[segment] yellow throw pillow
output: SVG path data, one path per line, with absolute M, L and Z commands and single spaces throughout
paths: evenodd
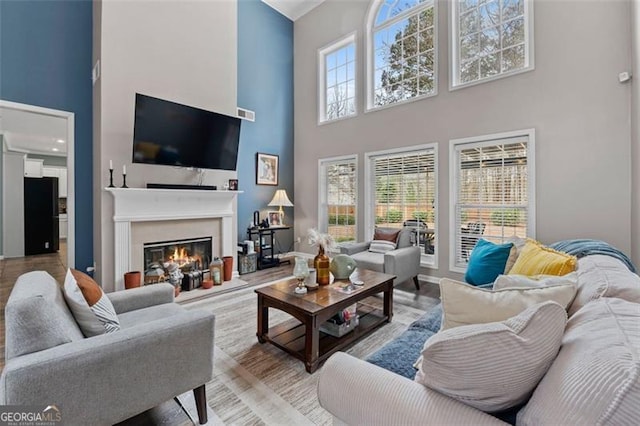
M 535 275 L 552 275 L 561 276 L 574 271 L 577 265 L 577 258 L 568 254 L 557 251 L 545 246 L 534 240 L 528 239 L 524 247 L 521 251 L 515 263 L 508 274 L 510 275 L 514 274 L 530 276 Z
M 574 299 L 576 292 L 576 288 L 574 284 L 532 288 L 509 288 L 493 291 L 484 289 L 446 278 L 441 278 L 440 283 L 440 289 L 443 314 L 441 330 L 452 328 L 465 325 L 486 323 L 503 321 L 519 314 L 526 309 L 531 306 L 548 301 L 554 301 L 566 309 Z

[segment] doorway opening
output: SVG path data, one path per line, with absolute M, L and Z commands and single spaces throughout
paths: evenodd
M 2 221 L 0 225 L 0 258 L 21 257 L 28 254 L 25 248 L 27 236 L 25 232 L 25 179 L 41 179 L 56 183 L 55 199 L 51 200 L 51 210 L 43 220 L 55 222 L 56 228 L 52 223 L 46 232 L 51 232 L 51 240 L 59 237 L 59 249 L 65 266 L 73 268 L 75 264 L 75 208 L 74 185 L 74 114 L 70 112 L 0 100 L 0 140 L 2 144 L 0 158 L 0 180 Z M 55 243 L 46 238 L 39 244 L 46 248 Z

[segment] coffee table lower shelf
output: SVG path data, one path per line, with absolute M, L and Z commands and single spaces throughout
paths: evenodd
M 388 317 L 384 315 L 383 310 L 371 307 L 371 306 L 358 304 L 357 313 L 359 317 L 359 325 L 352 330 L 341 337 L 335 337 L 320 331 L 319 338 L 319 350 L 318 363 L 326 360 L 329 356 L 368 334 L 383 323 L 388 322 Z M 267 335 L 263 336 L 265 342 L 269 342 L 299 359 L 305 362 L 305 342 L 306 334 L 305 325 L 296 319 L 291 319 L 270 328 Z

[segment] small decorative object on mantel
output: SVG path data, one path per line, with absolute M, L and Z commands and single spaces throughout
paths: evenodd
M 351 257 L 345 254 L 337 254 L 332 260 L 330 266 L 330 270 L 336 280 L 347 280 L 354 271 L 356 267 L 356 261 Z
M 317 283 L 321 285 L 328 285 L 330 282 L 330 258 L 325 254 L 325 250 L 331 250 L 335 248 L 335 239 L 329 234 L 320 232 L 316 229 L 312 228 L 308 232 L 308 240 L 309 244 L 318 246 L 318 253 L 314 259 L 314 267 L 316 270 Z
M 237 191 L 238 189 L 238 179 L 230 179 L 228 184 L 229 186 L 229 190 L 232 190 Z
M 126 183 L 126 165 L 123 165 L 123 183 L 122 188 L 128 188 L 127 184 Z
M 113 183 L 113 164 L 112 160 L 109 160 L 109 172 L 110 176 L 109 180 L 110 182 L 108 187 L 110 188 L 114 188 L 115 187 Z

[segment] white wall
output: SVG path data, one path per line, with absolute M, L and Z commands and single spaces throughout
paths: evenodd
M 448 17 L 446 0 L 438 3 L 439 94 L 434 97 L 374 112 L 363 114 L 364 39 L 363 28 L 369 1 L 326 2 L 295 22 L 295 200 L 295 236 L 304 235 L 309 227 L 317 227 L 317 162 L 319 158 L 359 153 L 359 234 L 363 240 L 364 165 L 363 154 L 369 151 L 434 142 L 439 143 L 439 247 L 439 269 L 423 271 L 434 276 L 460 276 L 449 272 L 449 139 L 531 128 L 536 128 L 537 239 L 547 243 L 570 238 L 594 238 L 606 240 L 627 253 L 631 250 L 630 223 L 630 183 L 631 179 L 629 121 L 630 85 L 618 84 L 617 73 L 630 68 L 630 44 L 629 3 L 621 1 L 535 1 L 535 71 L 451 92 L 448 88 Z M 317 49 L 355 30 L 358 32 L 358 117 L 317 126 Z
M 94 212 L 95 241 L 99 281 L 107 291 L 113 290 L 113 209 L 111 196 L 102 190 L 108 183 L 109 159 L 114 163 L 114 183 L 120 187 L 122 183 L 122 164 L 127 165 L 127 184 L 131 187 L 143 187 L 148 183 L 196 183 L 197 173 L 171 167 L 131 164 L 133 135 L 134 103 L 136 92 L 230 115 L 235 115 L 237 69 L 237 4 L 233 1 L 132 1 L 102 0 L 101 5 L 100 39 L 101 83 L 94 87 L 94 107 L 98 116 L 99 136 L 94 142 L 94 161 L 96 197 L 99 201 Z M 220 186 L 230 178 L 236 178 L 236 172 L 218 172 L 208 171 L 204 183 Z
M 631 103 L 631 134 L 632 154 L 631 158 L 632 164 L 632 209 L 631 226 L 632 248 L 631 253 L 633 262 L 637 265 L 640 265 L 640 122 L 639 124 L 640 114 L 640 0 L 631 0 L 632 50 L 632 69 L 633 77 L 631 83 L 632 102 Z

